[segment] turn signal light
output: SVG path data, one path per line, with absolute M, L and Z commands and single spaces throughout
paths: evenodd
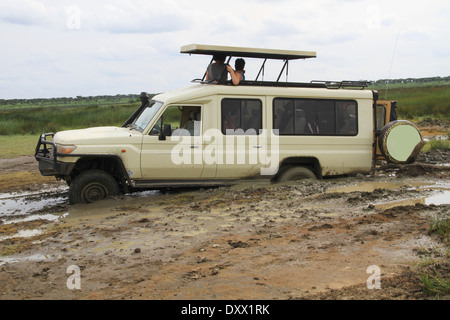
M 57 152 L 63 154 L 69 154 L 73 152 L 77 147 L 75 146 L 69 146 L 61 145 L 57 145 Z

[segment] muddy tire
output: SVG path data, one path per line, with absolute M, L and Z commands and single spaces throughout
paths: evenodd
M 292 167 L 287 169 L 283 172 L 280 175 L 277 180 L 277 182 L 283 182 L 294 181 L 298 180 L 311 179 L 316 180 L 317 178 L 315 174 L 310 170 L 306 167 L 296 166 L 297 167 Z
M 107 198 L 108 197 L 116 195 L 120 193 L 119 186 L 113 177 L 107 172 L 100 170 L 88 170 L 81 173 L 71 182 L 69 190 L 69 204 L 82 203 L 90 203 Z

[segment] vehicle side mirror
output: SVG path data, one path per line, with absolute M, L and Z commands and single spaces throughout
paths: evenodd
M 163 128 L 160 135 L 159 136 L 159 140 L 166 140 L 167 135 L 168 136 L 171 136 L 172 133 L 171 124 L 164 124 Z

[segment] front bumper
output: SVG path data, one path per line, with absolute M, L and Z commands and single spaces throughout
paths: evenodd
M 54 133 L 43 133 L 40 137 L 36 147 L 35 154 L 35 158 L 39 163 L 39 170 L 42 176 L 53 176 L 60 177 L 69 175 L 75 164 L 73 163 L 65 163 L 57 160 L 58 154 L 56 145 L 53 141 Z M 51 136 L 51 141 L 46 139 Z

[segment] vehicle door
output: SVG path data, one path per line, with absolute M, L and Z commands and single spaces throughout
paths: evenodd
M 221 179 L 252 178 L 260 175 L 260 169 L 265 160 L 265 154 L 267 146 L 265 141 L 261 141 L 263 130 L 263 103 L 264 99 L 262 97 L 240 98 L 222 97 L 220 104 L 219 124 L 222 136 L 223 145 L 219 150 L 220 154 L 217 164 L 217 169 L 216 178 Z
M 141 162 L 141 169 L 143 180 L 162 180 L 166 179 L 175 180 L 193 180 L 201 177 L 204 166 L 202 159 L 202 141 L 201 137 L 202 133 L 202 107 L 197 105 L 177 105 L 168 105 L 148 134 L 144 136 L 142 145 Z

